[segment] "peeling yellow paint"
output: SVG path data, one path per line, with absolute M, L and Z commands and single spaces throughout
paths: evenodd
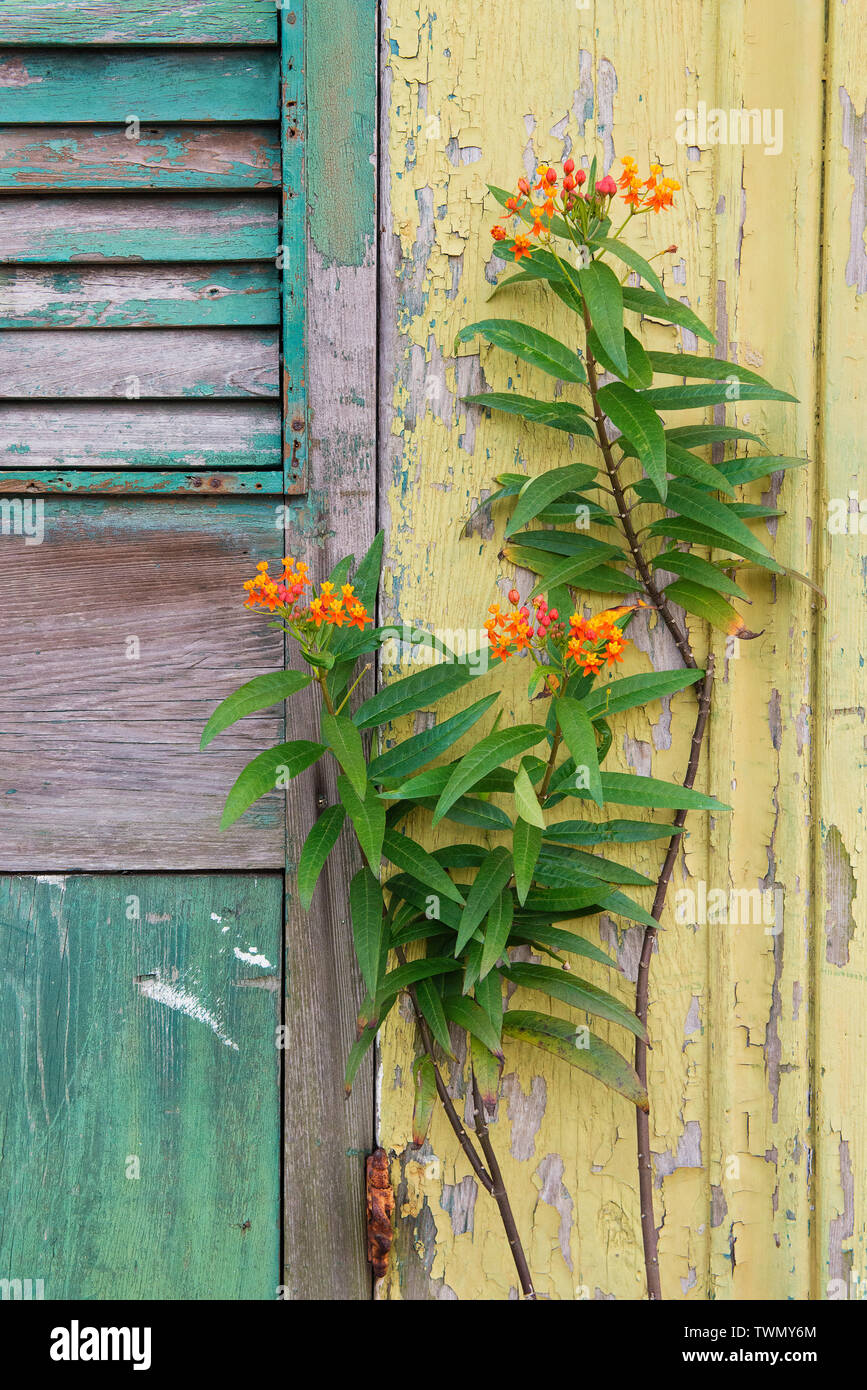
M 715 644 L 719 676 L 702 783 L 735 808 L 707 825 L 695 819 L 679 859 L 652 979 L 650 1086 L 663 1295 L 670 1299 L 824 1297 L 827 1280 L 843 1267 L 867 1272 L 867 1114 L 858 1100 L 867 1060 L 863 876 L 865 538 L 826 534 L 826 500 L 866 486 L 863 469 L 863 311 L 851 270 L 863 212 L 866 0 L 831 1 L 828 49 L 821 3 L 793 0 L 646 0 L 642 6 L 550 0 L 544 6 L 388 0 L 385 28 L 389 174 L 383 211 L 398 293 L 388 346 L 395 362 L 385 481 L 390 519 L 385 589 L 393 618 L 479 633 L 488 603 L 514 579 L 497 557 L 502 518 L 461 540 L 462 522 L 502 468 L 537 471 L 592 454 L 592 444 L 462 407 L 460 396 L 487 386 L 543 392 L 547 381 L 493 349 L 452 351 L 458 328 L 493 311 L 522 316 L 562 336 L 569 318 L 541 292 L 505 292 L 488 307 L 493 268 L 489 227 L 496 210 L 485 183 L 508 185 L 535 159 L 597 153 L 658 159 L 684 186 L 674 213 L 650 223 L 634 244 L 647 255 L 675 241 L 678 255 L 663 258 L 665 286 L 717 327 L 722 355 L 755 365 L 803 402 L 796 410 L 750 404 L 737 418 L 769 437 L 775 452 L 812 457 L 811 470 L 786 474 L 780 495 L 787 514 L 765 537 L 783 564 L 824 577 L 830 605 L 818 629 L 812 594 L 759 574 L 744 581 L 754 602 L 749 625 L 765 633 L 739 649 Z M 541 1294 L 558 1299 L 643 1297 L 633 1118 L 627 1103 L 529 1048 L 510 1047 L 504 1096 L 492 1132 Z M 470 1171 L 439 1111 L 421 1154 L 411 1149 L 411 1087 L 383 1088 L 380 1140 L 392 1152 L 403 1217 L 383 1297 L 514 1298 L 516 1280 L 494 1206 L 482 1191 L 458 1234 L 443 1199 Z M 611 765 L 676 778 L 685 765 L 691 696 L 673 699 L 670 726 L 658 706 L 620 718 Z M 675 140 L 675 112 L 701 101 L 724 110 L 757 107 L 783 111 L 784 144 L 775 158 L 748 144 L 687 149 Z M 676 889 L 702 880 L 720 889 L 780 888 L 783 928 L 678 924 L 671 909 Z M 824 925 L 831 903 L 820 840 L 829 824 L 838 828 L 855 884 L 848 966 L 827 964 Z M 383 1035 L 384 1076 L 407 1076 L 416 1043 L 411 1021 L 393 1015 Z M 677 664 L 664 633 L 651 624 L 627 670 Z M 637 933 L 602 924 L 602 936 L 634 973 Z M 647 322 L 640 331 L 647 346 L 671 350 L 680 340 L 674 329 Z M 659 845 L 637 846 L 628 861 L 651 876 L 659 867 Z M 512 669 L 503 676 L 520 719 L 522 678 Z M 824 215 L 821 207 L 823 126 L 828 148 Z M 458 1068 L 451 1081 L 459 1111 L 466 1098 Z M 823 62 L 827 63 L 827 113 L 821 109 Z M 623 977 L 613 987 L 628 1001 L 633 987 Z M 745 500 L 761 500 L 759 483 L 744 491 Z

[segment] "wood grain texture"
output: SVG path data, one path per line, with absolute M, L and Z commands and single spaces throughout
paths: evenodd
M 0 772 L 4 804 L 16 811 L 3 825 L 0 865 L 5 871 L 65 869 L 275 868 L 284 866 L 283 794 L 273 793 L 228 832 L 218 831 L 225 796 L 247 760 L 282 738 L 283 714 L 280 706 L 232 727 L 204 753 L 198 752 L 201 729 L 218 702 L 245 680 L 281 664 L 280 636 L 242 608 L 243 584 L 260 554 L 271 555 L 282 543 L 283 514 L 275 505 L 238 498 L 111 499 L 50 497 L 0 500 L 4 563 L 0 572 L 2 691 L 0 698 Z
M 867 489 L 863 464 L 865 348 L 864 324 L 867 288 L 865 130 L 867 126 L 867 5 L 850 1 L 849 6 L 831 5 L 825 110 L 826 158 L 820 396 L 821 433 L 813 520 L 828 606 L 823 614 L 817 646 L 814 800 L 817 810 L 814 908 L 810 919 L 814 934 L 816 1189 L 816 1297 L 863 1298 L 867 1253 L 867 1120 L 863 1098 L 867 1048 L 864 1000 L 867 975 L 867 914 L 865 910 L 865 787 L 867 783 L 865 659 L 867 655 Z
M 307 98 L 305 58 L 306 21 L 303 10 L 281 12 L 280 21 L 280 126 L 282 217 L 281 229 L 282 355 L 283 462 L 286 493 L 301 493 L 306 489 L 308 474 L 307 361 L 307 208 L 306 185 Z
M 132 261 L 171 262 L 277 260 L 279 205 L 276 195 L 248 197 L 211 195 L 156 197 L 93 193 L 85 197 L 63 196 L 18 197 L 4 200 L 0 208 L 0 262 L 81 264 Z
M 206 264 L 189 266 L 46 268 L 29 267 L 0 268 L 0 328 L 55 329 L 75 328 L 230 327 L 273 325 L 280 323 L 279 281 L 276 266 L 255 264 L 210 266 Z
M 2 43 L 11 45 L 156 44 L 204 45 L 211 44 L 277 44 L 277 16 L 272 0 L 190 0 L 169 6 L 161 0 L 124 0 L 122 5 L 113 0 L 4 0 Z
M 849 26 L 864 26 L 864 3 L 832 4 L 841 77 L 829 83 L 827 224 L 834 227 L 822 282 L 833 308 L 837 356 L 818 355 L 823 66 L 827 58 L 821 6 L 654 0 L 639 10 L 599 0 L 585 8 L 557 0 L 547 7 L 544 72 L 539 72 L 539 10 L 479 8 L 459 0 L 437 13 L 389 0 L 382 19 L 387 157 L 384 176 L 380 468 L 384 513 L 390 517 L 385 620 L 420 621 L 477 634 L 487 607 L 516 577 L 499 559 L 500 516 L 461 542 L 460 525 L 507 459 L 531 473 L 593 455 L 592 446 L 465 408 L 459 397 L 486 387 L 544 393 L 551 384 L 494 349 L 454 358 L 455 331 L 492 311 L 485 301 L 498 272 L 488 229 L 497 212 L 485 183 L 510 186 L 538 160 L 597 155 L 606 170 L 623 154 L 659 163 L 684 186 L 672 213 L 632 239 L 644 255 L 676 242 L 677 254 L 660 260 L 665 287 L 717 327 L 720 355 L 752 366 L 802 400 L 798 409 L 744 405 L 728 415 L 766 435 L 780 452 L 837 459 L 836 497 L 852 488 L 861 346 L 855 325 L 863 256 L 863 90 Z M 651 1117 L 663 1294 L 667 1299 L 824 1297 L 824 1261 L 862 1270 L 863 1124 L 852 1112 L 863 1048 L 852 985 L 823 956 L 813 856 L 826 808 L 810 782 L 817 742 L 846 739 L 848 782 L 834 769 L 836 817 L 824 843 L 834 951 L 849 937 L 854 977 L 864 918 L 848 871 L 857 849 L 864 781 L 858 674 L 864 627 L 851 599 L 857 541 L 833 540 L 839 598 L 823 660 L 836 683 L 821 701 L 813 650 L 818 615 L 807 589 L 748 575 L 756 642 L 718 651 L 716 704 L 700 784 L 734 805 L 733 816 L 693 822 L 677 869 L 651 981 Z M 554 1298 L 641 1298 L 644 1292 L 632 1118 L 627 1105 L 524 1047 L 507 1057 L 505 1092 L 493 1134 L 540 1291 Z M 515 1277 L 495 1213 L 476 1186 L 440 1117 L 421 1153 L 410 1146 L 412 1095 L 404 1082 L 416 1047 L 412 1023 L 393 1015 L 384 1040 L 380 1142 L 392 1152 L 400 1221 L 387 1297 L 492 1299 L 510 1296 Z M 783 562 L 823 582 L 813 466 L 748 488 L 744 500 L 779 499 L 787 515 L 759 532 Z M 673 779 L 685 766 L 689 700 L 619 719 L 611 766 Z M 783 148 L 770 158 L 761 144 L 681 145 L 675 113 L 701 101 L 710 108 L 780 111 Z M 777 894 L 779 920 L 719 926 L 675 919 L 676 893 L 705 888 Z M 563 337 L 571 321 L 543 291 L 502 294 L 497 308 Z M 646 620 L 632 624 L 631 671 L 678 664 L 664 633 Z M 597 937 L 616 952 L 624 973 L 613 989 L 629 1002 L 639 933 L 601 919 Z M 697 350 L 676 331 L 645 321 L 639 331 L 649 348 Z M 840 434 L 815 436 L 822 376 L 826 416 L 832 403 Z M 506 705 L 521 719 L 523 680 L 505 672 Z M 823 988 L 838 991 L 815 1019 L 815 972 L 821 955 Z M 841 989 L 848 989 L 847 1060 L 839 1062 Z M 659 856 L 647 846 L 628 860 L 653 875 Z M 820 1150 L 815 1148 L 823 1087 L 830 1093 Z M 466 1086 L 458 1067 L 451 1086 L 462 1109 Z M 700 660 L 707 640 L 700 623 L 690 623 Z M 824 1247 L 810 1208 L 820 1191 Z M 853 87 L 850 116 L 836 87 Z
M 274 1299 L 279 1281 L 279 1057 L 274 1034 L 279 1021 L 281 877 L 117 875 L 5 877 L 0 882 L 0 1037 L 4 1061 L 0 1076 L 5 1135 L 0 1158 L 0 1278 L 43 1280 L 45 1299 Z
M 349 1100 L 344 1100 L 342 1078 L 363 990 L 355 961 L 348 910 L 348 883 L 360 864 L 357 847 L 345 831 L 321 877 L 309 914 L 296 901 L 295 868 L 306 835 L 321 807 L 337 800 L 333 776 L 317 765 L 291 785 L 288 802 L 286 1007 L 289 1053 L 298 1063 L 287 1071 L 284 1100 L 286 1158 L 285 1281 L 290 1298 L 357 1300 L 370 1298 L 371 1276 L 366 1257 L 364 1158 L 373 1148 L 373 1076 L 370 1060 L 362 1065 Z M 320 578 L 345 554 L 363 555 L 375 532 L 376 344 L 372 329 L 376 312 L 375 223 L 355 215 L 353 222 L 360 236 L 343 263 L 326 264 L 312 237 L 308 244 L 308 305 L 309 509 L 304 555 Z M 341 122 L 333 122 L 313 75 L 336 63 L 344 43 L 330 6 L 323 0 L 306 0 L 308 99 L 311 111 L 324 113 L 315 138 L 326 145 L 339 137 Z M 358 7 L 366 24 L 341 71 L 343 99 L 347 109 L 366 113 L 367 144 L 351 156 L 360 160 L 375 155 L 373 114 L 376 109 L 375 6 L 367 1 Z M 292 729 L 302 737 L 318 720 L 314 700 L 304 693 L 291 703 Z M 372 673 L 367 674 L 355 699 L 373 693 Z M 331 216 L 345 218 L 346 208 L 331 203 Z M 304 1193 L 294 1192 L 298 1173 L 304 1173 Z M 287 532 L 288 553 L 298 554 Z
M 0 397 L 33 399 L 110 398 L 222 398 L 245 397 L 277 398 L 279 390 L 279 343 L 277 330 L 180 328 L 131 332 L 125 329 L 96 329 L 9 333 L 0 338 Z
M 278 117 L 278 60 L 274 50 L 168 50 L 137 52 L 65 48 L 0 54 L 0 124 L 113 123 L 130 126 L 132 117 L 141 122 L 184 121 L 268 121 Z
M 264 402 L 243 404 L 188 402 L 181 412 L 175 406 L 136 401 L 124 401 L 97 405 L 69 402 L 52 406 L 32 406 L 22 402 L 0 407 L 0 466 L 20 468 L 25 464 L 38 468 L 125 467 L 136 469 L 149 467 L 191 470 L 233 470 L 241 466 L 272 467 L 280 462 L 280 406 Z
M 124 129 L 116 126 L 19 126 L 6 128 L 0 150 L 0 190 L 141 188 L 149 189 L 236 189 L 246 191 L 275 188 L 280 186 L 280 150 L 270 124 L 197 128 L 180 125 L 142 126 L 139 139 L 127 139 Z
M 283 496 L 283 470 L 260 471 L 252 469 L 239 473 L 195 473 L 147 471 L 137 472 L 128 471 L 114 472 L 101 469 L 60 471 L 54 470 L 25 469 L 17 472 L 13 470 L 0 470 L 0 496 L 80 493 L 102 495 L 134 495 L 143 494 L 208 496 L 213 495 L 258 494 L 265 496 Z

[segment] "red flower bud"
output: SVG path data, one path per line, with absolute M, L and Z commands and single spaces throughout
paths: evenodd
M 672 254 L 676 253 L 678 248 L 677 245 L 672 245 L 666 248 L 666 254 Z
M 559 616 L 558 609 L 551 609 L 549 612 L 549 616 L 551 620 L 556 621 Z
M 575 181 L 579 186 L 583 185 L 587 177 L 586 171 L 580 168 L 575 175 Z
M 526 619 L 529 617 L 529 611 L 526 606 L 522 606 L 519 610 L 520 616 Z
M 548 184 L 554 184 L 557 180 L 557 176 L 555 170 L 548 168 L 546 175 L 546 180 Z
M 569 174 L 564 180 L 563 186 L 565 190 L 570 191 L 575 188 L 575 179 Z
M 529 195 L 530 189 L 530 184 L 526 178 L 521 178 L 518 182 L 518 188 L 520 192 L 526 195 Z
M 518 589 L 513 588 L 508 591 L 508 600 L 513 606 L 519 604 L 520 596 Z
M 565 160 L 563 164 L 564 172 L 568 175 L 574 171 L 575 165 L 574 160 L 570 157 Z
M 606 175 L 602 180 L 596 182 L 596 191 L 603 196 L 610 196 L 616 193 L 617 186 L 615 181 L 610 175 Z

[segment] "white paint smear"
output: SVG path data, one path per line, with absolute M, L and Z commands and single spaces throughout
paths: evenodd
M 162 981 L 157 971 L 153 978 L 146 978 L 138 981 L 140 992 L 145 996 L 208 1026 L 224 1045 L 238 1051 L 238 1045 L 225 1033 L 221 1021 L 210 1011 L 206 1008 L 196 996 L 187 990 Z
M 257 952 L 256 947 L 250 946 L 246 952 L 235 946 L 234 953 L 238 959 L 250 964 L 260 966 L 266 968 L 273 968 L 271 964 L 265 956 Z

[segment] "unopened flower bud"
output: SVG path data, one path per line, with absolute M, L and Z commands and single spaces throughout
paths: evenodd
M 580 168 L 575 174 L 575 180 L 578 185 L 579 186 L 583 185 L 587 177 L 586 171 Z
M 564 171 L 567 175 L 572 174 L 575 168 L 575 164 L 573 159 L 570 157 L 564 161 L 563 166 Z
M 518 589 L 513 588 L 508 591 L 508 600 L 513 606 L 519 604 L 520 596 Z

